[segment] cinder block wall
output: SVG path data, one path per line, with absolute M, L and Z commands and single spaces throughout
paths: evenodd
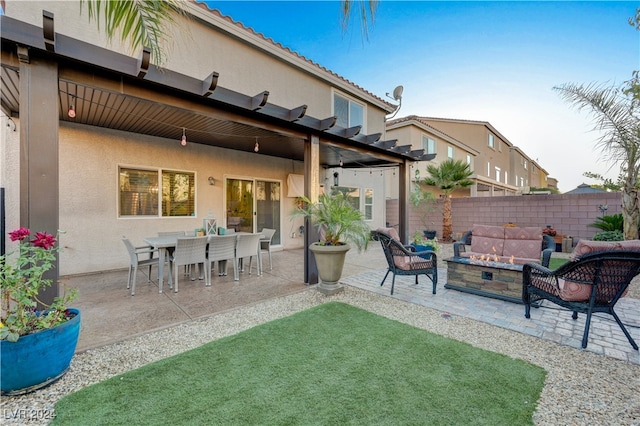
M 580 239 L 589 239 L 600 230 L 587 226 L 603 214 L 598 206 L 604 205 L 609 206 L 606 215 L 621 213 L 622 193 L 596 193 L 590 194 L 505 196 L 499 197 L 453 198 L 452 206 L 453 237 L 458 238 L 475 224 L 502 225 L 511 222 L 519 226 L 552 226 L 560 233 L 574 238 L 574 244 Z M 438 205 L 428 219 L 429 223 L 434 222 L 438 237 L 442 237 L 442 200 L 439 200 Z M 398 224 L 398 200 L 387 200 L 387 224 L 394 225 Z M 410 208 L 409 230 L 411 235 L 415 231 L 423 228 L 419 215 L 411 205 Z

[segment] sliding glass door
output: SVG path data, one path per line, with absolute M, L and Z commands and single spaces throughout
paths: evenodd
M 274 181 L 228 178 L 226 182 L 226 228 L 235 230 L 239 232 L 258 232 L 265 228 L 277 229 L 271 243 L 276 245 L 281 243 L 280 223 L 281 219 L 281 182 Z

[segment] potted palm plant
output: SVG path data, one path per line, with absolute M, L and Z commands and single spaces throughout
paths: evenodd
M 62 297 L 56 297 L 51 305 L 46 305 L 39 300 L 39 294 L 52 284 L 52 280 L 45 278 L 46 273 L 53 268 L 56 260 L 56 239 L 53 235 L 38 231 L 31 239 L 31 231 L 25 227 L 9 233 L 11 241 L 19 243 L 16 251 L 0 256 L 0 292 L 2 299 L 0 310 L 0 354 L 1 394 L 6 395 L 16 395 L 29 392 L 45 386 L 60 378 L 68 369 L 77 344 L 80 328 L 80 311 L 66 306 L 76 297 L 76 292 L 72 291 Z
M 331 195 L 323 194 L 319 198 L 317 204 L 305 197 L 301 197 L 303 204 L 296 207 L 294 216 L 304 216 L 310 218 L 313 226 L 317 228 L 320 237 L 319 241 L 310 245 L 309 249 L 313 252 L 321 282 L 318 287 L 319 291 L 325 294 L 333 294 L 342 291 L 343 287 L 339 283 L 342 273 L 346 253 L 351 249 L 351 245 L 355 246 L 359 251 L 366 248 L 370 239 L 371 229 L 364 219 L 362 213 L 351 205 L 348 196 L 341 193 Z

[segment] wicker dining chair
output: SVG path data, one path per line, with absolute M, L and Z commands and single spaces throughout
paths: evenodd
M 213 263 L 217 261 L 218 263 L 218 276 L 226 276 L 228 264 L 227 261 L 231 261 L 234 266 L 234 278 L 237 274 L 238 265 L 235 261 L 235 252 L 237 236 L 236 234 L 219 236 L 211 235 L 208 238 L 208 248 L 206 269 L 208 272 L 208 278 L 206 285 L 211 286 L 211 274 Z
M 127 289 L 131 288 L 131 296 L 135 295 L 135 290 L 137 278 L 137 272 L 138 268 L 148 266 L 149 268 L 148 276 L 149 282 L 151 279 L 151 270 L 153 265 L 159 266 L 159 259 L 158 250 L 149 246 L 141 246 L 137 247 L 132 244 L 129 239 L 123 236 L 122 240 L 127 250 L 130 260 L 127 285 Z M 149 258 L 140 259 L 140 256 L 148 254 Z M 156 253 L 156 257 L 152 256 Z
M 208 238 L 207 236 L 202 236 L 200 237 L 188 237 L 178 238 L 175 251 L 174 252 L 170 262 L 170 273 L 174 274 L 174 292 L 178 293 L 178 266 L 185 265 L 194 265 L 196 264 L 204 266 L 207 262 L 206 254 Z M 207 268 L 204 268 L 205 279 L 209 280 Z
M 260 245 L 260 250 L 268 252 L 269 264 L 269 269 L 271 270 L 273 269 L 272 264 L 271 245 L 273 237 L 276 231 L 275 229 L 263 228 L 261 232 Z
M 236 265 L 242 265 L 242 271 L 244 271 L 244 266 L 243 259 L 249 256 L 249 274 L 251 274 L 253 257 L 257 257 L 257 274 L 261 276 L 262 272 L 260 242 L 261 235 L 259 232 L 254 234 L 241 234 L 237 235 L 236 252 L 235 261 Z M 236 268 L 234 278 L 237 282 L 239 279 L 239 275 Z

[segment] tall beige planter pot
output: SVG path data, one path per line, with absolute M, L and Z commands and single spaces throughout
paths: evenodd
M 346 256 L 351 247 L 347 244 L 334 246 L 335 245 L 321 245 L 314 243 L 308 247 L 313 252 L 321 282 L 318 286 L 318 290 L 325 295 L 331 295 L 343 291 L 344 287 L 339 283 L 342 273 Z

